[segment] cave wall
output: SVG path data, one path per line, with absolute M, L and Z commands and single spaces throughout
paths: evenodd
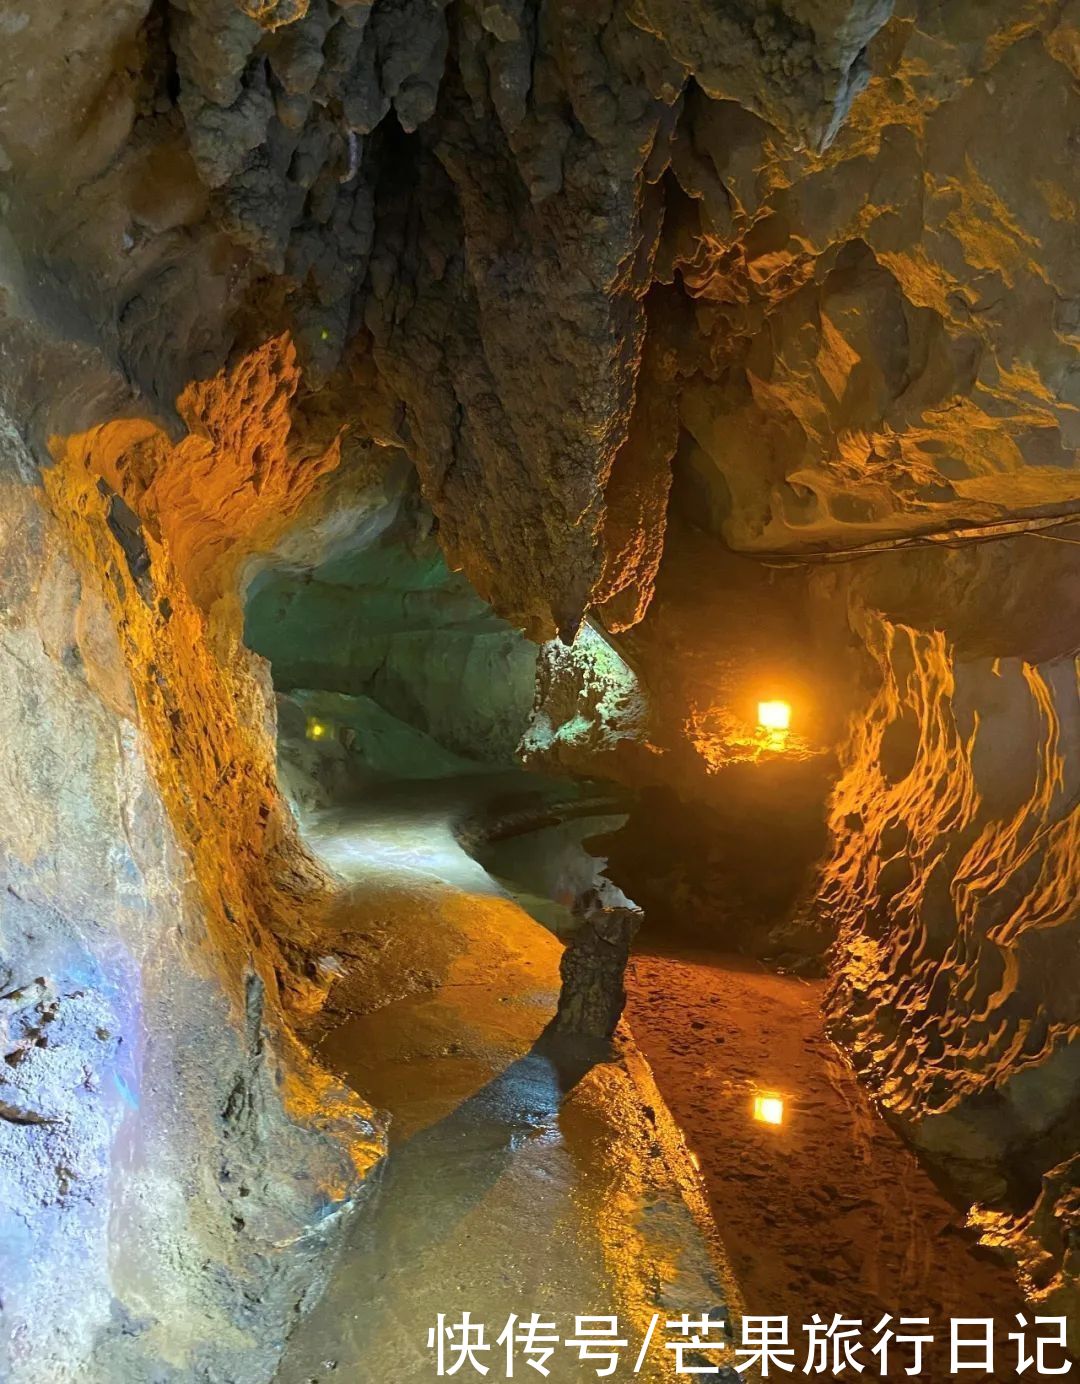
M 1038 5 L 1019 14 L 955 4 L 900 7 L 869 45 L 871 79 L 830 148 L 815 156 L 784 146 L 773 129 L 731 101 L 690 100 L 671 168 L 687 200 L 668 208 L 676 261 L 695 300 L 695 368 L 680 397 L 686 464 L 699 477 L 710 524 L 740 550 L 862 545 L 880 538 L 1075 507 L 1075 335 L 1068 323 L 1076 300 L 1076 173 L 1069 146 L 1076 119 L 1075 18 L 1070 10 Z
M 491 610 L 460 573 L 450 572 L 433 530 L 430 512 L 409 492 L 387 505 L 381 531 L 344 538 L 341 550 L 308 567 L 294 561 L 267 568 L 249 585 L 245 611 L 245 644 L 269 660 L 275 687 L 332 729 L 348 732 L 346 771 L 354 773 L 357 784 L 382 777 L 440 777 L 462 772 L 512 767 L 534 703 L 537 647 Z M 296 757 L 304 728 L 289 715 L 290 756 Z
M 962 3 L 794 0 L 764 9 L 732 0 L 706 12 L 651 0 L 620 0 L 582 14 L 572 5 L 443 5 L 429 0 L 219 5 L 191 0 L 17 16 L 4 51 L 5 277 L 64 339 L 92 343 L 119 366 L 145 405 L 175 427 L 174 401 L 189 382 L 288 327 L 312 386 L 363 435 L 403 449 L 417 467 L 451 566 L 534 640 L 574 631 L 592 604 L 612 628 L 634 624 L 647 608 L 661 555 L 672 461 L 699 481 L 702 518 L 734 548 L 762 552 L 856 545 L 942 528 L 1026 519 L 1075 507 L 1076 172 L 1069 139 L 1077 114 L 1075 15 L 1045 0 L 1013 17 Z
M 266 5 L 187 1 L 16 16 L 2 59 L 7 98 L 0 133 L 12 277 L 65 337 L 91 341 L 120 365 L 132 385 L 166 420 L 190 378 L 210 375 L 236 346 L 257 347 L 271 329 L 290 328 L 311 383 L 349 385 L 340 406 L 373 436 L 403 446 L 418 468 L 452 566 L 464 568 L 478 591 L 536 639 L 575 630 L 591 600 L 611 605 L 611 619 L 631 622 L 644 610 L 660 555 L 669 461 L 677 442 L 676 384 L 686 368 L 676 347 L 689 319 L 682 292 L 648 294 L 655 276 L 669 283 L 676 251 L 660 251 L 673 139 L 694 92 L 747 105 L 797 146 L 826 144 L 869 74 L 864 48 L 889 11 L 871 0 L 784 4 L 768 15 L 739 3 L 707 16 L 641 0 L 580 12 L 576 7 L 304 0 Z
M 828 1011 L 832 1028 L 884 1109 L 969 1203 L 984 1239 L 1017 1262 L 1026 1289 L 1044 1306 L 1077 1322 L 1076 1216 L 1080 1096 L 1080 1016 L 1074 980 L 1080 925 L 1077 897 L 1080 789 L 1075 550 L 1029 537 L 969 550 L 884 559 L 854 572 L 820 577 L 847 609 L 867 660 L 865 698 L 852 724 L 829 814 L 833 846 L 822 876 L 820 903 L 839 934 Z M 928 602 L 939 607 L 942 590 L 957 592 L 945 619 L 927 619 Z
M 1077 1104 L 1077 1090 L 1065 1076 L 1077 1018 L 1071 983 L 1060 967 L 1078 940 L 1074 894 L 1077 702 L 1075 659 L 1029 665 L 1017 659 L 960 659 L 942 631 L 921 631 L 883 621 L 868 631 L 868 646 L 883 665 L 884 683 L 854 741 L 832 805 L 836 850 L 826 881 L 827 896 L 843 914 L 845 960 L 833 1011 L 850 1036 L 858 1063 L 888 1037 L 890 1058 L 871 1067 L 872 1079 L 890 1108 L 919 1118 L 919 1141 L 948 1153 L 948 1119 L 931 1119 L 982 1092 L 995 1091 L 1008 1104 L 1008 1082 L 1033 1068 L 1053 1060 L 1046 1100 L 1008 1110 L 986 1101 L 972 1124 L 985 1122 L 986 1164 L 1006 1166 L 1010 1144 L 1036 1138 Z
M 221 379 L 188 404 L 197 436 L 179 453 L 148 423 L 122 423 L 56 442 L 58 459 L 41 488 L 30 454 L 11 425 L 3 430 L 4 715 L 3 897 L 0 1002 L 5 1063 L 0 1081 L 0 1186 L 4 1378 L 195 1378 L 209 1373 L 244 1382 L 269 1378 L 295 1315 L 318 1293 L 344 1222 L 382 1145 L 381 1129 L 367 1106 L 314 1064 L 290 1026 L 322 993 L 309 930 L 325 885 L 320 870 L 299 850 L 273 780 L 273 701 L 230 626 L 230 567 L 210 576 L 231 496 L 235 526 L 258 522 L 258 506 L 229 483 L 212 495 L 197 464 L 229 416 L 229 384 Z M 289 361 L 272 350 L 231 382 L 250 399 L 261 381 L 264 406 L 246 419 L 258 445 L 244 450 L 242 431 L 217 435 L 234 465 L 271 460 L 276 403 L 289 394 Z M 174 489 L 160 526 L 150 496 L 155 482 L 167 489 L 173 484 L 194 486 L 187 506 Z

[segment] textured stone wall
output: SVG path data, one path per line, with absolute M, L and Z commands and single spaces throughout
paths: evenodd
M 736 100 L 689 97 L 672 154 L 672 172 L 685 198 L 672 197 L 664 227 L 672 264 L 694 298 L 692 351 L 680 404 L 686 464 L 699 479 L 712 526 L 738 548 L 854 547 L 877 538 L 1074 507 L 1077 499 L 1073 388 L 1077 342 L 1069 320 L 1076 297 L 1076 169 L 1069 145 L 1077 114 L 1074 19 L 1068 9 L 1038 5 L 1018 13 L 949 3 L 901 6 L 867 49 L 872 77 L 831 146 L 819 154 L 790 148 L 771 125 Z
M 225 5 L 191 0 L 88 11 L 77 20 L 29 11 L 14 18 L 3 58 L 6 99 L 0 157 L 11 187 L 8 215 L 31 294 L 74 334 L 97 343 L 164 415 L 191 377 L 213 373 L 237 341 L 257 347 L 269 331 L 290 328 L 311 382 L 341 386 L 341 410 L 374 435 L 403 446 L 418 467 L 450 560 L 534 638 L 575 630 L 591 599 L 610 605 L 613 622 L 630 622 L 644 610 L 660 555 L 669 461 L 678 440 L 676 397 L 688 301 L 682 291 L 650 290 L 655 278 L 668 282 L 679 251 L 663 245 L 673 148 L 691 136 L 689 94 L 748 104 L 796 143 L 825 144 L 868 74 L 864 44 L 886 19 L 886 5 L 842 0 L 768 10 L 733 3 L 709 17 L 662 4 L 445 6 L 432 0 Z
M 1034 539 L 965 554 L 922 555 L 903 570 L 839 578 L 868 658 L 867 697 L 853 721 L 829 815 L 834 847 L 823 874 L 821 902 L 839 932 L 829 1010 L 833 1029 L 882 1106 L 973 1205 L 975 1224 L 1020 1263 L 1026 1287 L 1059 1311 L 1076 1316 L 1076 1150 L 1080 1141 L 1080 1010 L 1074 978 L 1080 935 L 1080 706 L 1076 646 L 1080 630 L 1062 601 L 1051 617 L 1008 618 L 1036 586 L 1045 548 Z M 909 622 L 918 614 L 920 578 L 945 590 L 964 578 L 969 606 L 996 599 L 1001 578 L 1011 570 L 1019 592 L 998 601 L 999 622 L 966 623 L 963 601 L 938 628 Z
M 164 417 L 188 382 L 287 327 L 327 407 L 365 436 L 402 447 L 418 468 L 451 564 L 535 639 L 574 630 L 591 603 L 617 628 L 645 612 L 660 558 L 672 458 L 699 485 L 701 519 L 735 548 L 763 551 L 848 546 L 955 525 L 978 526 L 1075 507 L 1076 216 L 1080 192 L 1069 138 L 1077 116 L 1076 16 L 1046 0 L 1013 15 L 982 7 L 843 0 L 690 7 L 640 0 L 581 11 L 567 4 L 442 5 L 432 0 L 225 5 L 187 2 L 90 8 L 76 18 L 28 11 L 14 16 L 3 56 L 6 103 L 1 125 L 10 280 L 65 337 L 95 344 Z
M 836 995 L 836 1009 L 853 1035 L 856 1059 L 887 1035 L 897 1049 L 887 1064 L 872 1067 L 874 1081 L 890 1108 L 923 1116 L 947 1110 L 1007 1076 L 1043 1062 L 1075 1036 L 1077 1015 L 1069 981 L 1054 983 L 1055 957 L 1066 957 L 1078 939 L 1074 889 L 1078 871 L 1075 767 L 1079 716 L 1075 659 L 1033 666 L 1014 659 L 960 660 L 943 632 L 922 632 L 883 621 L 869 633 L 868 647 L 883 665 L 884 683 L 856 734 L 831 806 L 837 847 L 826 886 L 845 928 L 844 993 Z M 987 1132 L 989 1161 L 1007 1150 L 1010 1138 L 1041 1132 L 1023 1127 L 1027 1112 L 1019 1111 L 1019 1130 L 1002 1114 Z M 1053 1124 L 1063 1112 L 1055 1099 L 1036 1117 Z M 1066 1105 L 1077 1097 L 1062 1088 Z
M 173 491 L 162 523 L 148 498 L 155 482 L 168 486 L 169 443 L 145 426 L 124 424 L 62 443 L 43 492 L 15 429 L 3 431 L 0 534 L 5 593 L 0 663 L 4 692 L 0 1030 L 0 1202 L 3 1294 L 0 1334 L 4 1378 L 194 1378 L 209 1373 L 247 1382 L 270 1376 L 292 1319 L 319 1289 L 336 1236 L 382 1143 L 368 1108 L 315 1066 L 291 1033 L 285 1011 L 308 1008 L 320 992 L 302 917 L 318 907 L 323 877 L 293 841 L 273 780 L 272 704 L 229 626 L 228 565 L 212 579 L 215 525 L 230 522 L 199 467 L 229 390 L 221 381 L 190 403 L 201 431 L 175 472 L 193 486 L 188 505 Z M 258 461 L 272 473 L 275 386 L 288 387 L 288 361 L 272 353 L 239 380 L 250 399 L 260 377 L 266 409 L 247 420 L 259 438 Z M 236 501 L 233 530 L 258 519 L 253 493 Z M 231 431 L 227 455 L 240 468 L 254 456 Z M 218 496 L 236 497 L 237 471 Z M 189 541 L 201 514 L 205 544 Z

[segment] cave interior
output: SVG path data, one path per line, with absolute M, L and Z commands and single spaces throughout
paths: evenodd
M 1001 1380 L 1070 1372 L 1080 1360 L 1080 30 L 1078 0 L 988 6 L 962 0 L 221 0 L 13 0 L 0 6 L 0 1276 L 0 1377 L 14 1384 L 317 1384 L 436 1378 L 469 1311 L 492 1378 L 519 1378 L 538 1357 L 524 1323 L 551 1322 L 554 1376 L 769 1378 L 749 1335 L 764 1316 L 791 1323 L 793 1372 L 845 1374 L 840 1315 L 855 1320 L 866 1376 L 956 1377 L 955 1320 L 987 1324 L 971 1375 Z M 583 1312 L 615 1316 L 622 1344 L 576 1341 Z M 885 1331 L 894 1319 L 927 1324 L 927 1340 Z

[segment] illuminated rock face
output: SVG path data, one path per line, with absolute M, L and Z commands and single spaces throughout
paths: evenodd
M 870 634 L 871 648 L 887 673 L 832 800 L 836 849 L 825 892 L 841 913 L 849 954 L 835 1002 L 839 1022 L 856 1034 L 855 1051 L 872 1050 L 886 1035 L 898 1053 L 873 1076 L 887 1105 L 900 1114 L 937 1115 L 1062 1051 L 1077 1030 L 1076 996 L 1055 960 L 1076 945 L 1075 884 L 1077 877 L 1076 752 L 1079 729 L 1074 659 L 1032 666 L 1013 659 L 961 660 L 942 633 L 925 633 L 882 621 Z M 987 1108 L 986 1155 L 990 1164 L 1007 1153 L 1011 1142 L 1043 1134 L 1078 1097 L 1058 1073 L 1059 1100 L 1010 1116 Z M 948 1151 L 947 1120 L 925 1125 L 925 1142 L 933 1148 L 938 1126 L 943 1150 Z
M 19 254 L 9 268 L 14 292 L 64 336 L 101 345 L 152 405 L 166 413 L 190 378 L 216 370 L 232 346 L 289 327 L 311 383 L 331 382 L 338 417 L 364 436 L 403 447 L 419 471 L 448 557 L 503 614 L 537 640 L 575 629 L 590 603 L 615 627 L 633 624 L 646 609 L 661 554 L 672 457 L 700 488 L 699 518 L 738 549 L 855 545 L 888 535 L 1027 515 L 1075 503 L 1077 176 L 1067 133 L 1076 122 L 1076 27 L 1071 11 L 1038 5 L 1017 22 L 958 2 L 910 12 L 873 0 L 698 7 L 637 0 L 583 16 L 572 7 L 313 3 L 220 7 L 193 0 L 166 10 L 124 6 L 87 10 L 70 42 L 50 43 L 52 17 L 28 11 L 5 42 L 6 119 L 0 137 Z
M 1075 1235 L 1080 1096 L 1080 1005 L 1074 979 L 1080 924 L 1076 901 L 1080 870 L 1080 712 L 1075 651 L 1080 627 L 1071 617 L 1067 589 L 1075 585 L 1075 549 L 1047 556 L 1053 545 L 1020 539 L 968 551 L 892 558 L 833 581 L 836 596 L 847 595 L 853 620 L 875 669 L 870 698 L 855 719 L 830 810 L 834 846 L 823 875 L 821 901 L 840 935 L 829 1008 L 832 1026 L 884 1109 L 978 1209 L 974 1218 L 987 1239 L 1019 1261 L 1027 1288 L 1076 1320 L 1077 1276 L 1069 1238 Z M 931 586 L 964 591 L 937 628 L 921 627 L 918 616 Z M 1054 619 L 1022 612 L 1039 589 Z M 1001 581 L 1011 571 L 1020 590 L 1003 597 Z M 979 606 L 996 602 L 996 624 Z
M 217 492 L 198 462 L 223 437 L 225 380 L 188 399 L 197 436 L 175 449 L 150 427 L 120 423 L 71 439 L 46 478 L 46 497 L 32 485 L 33 466 L 14 428 L 0 436 L 4 576 L 3 893 L 0 969 L 0 1213 L 2 1224 L 4 1378 L 146 1378 L 169 1365 L 184 1379 L 208 1372 L 244 1382 L 270 1377 L 293 1315 L 318 1291 L 336 1235 L 382 1145 L 371 1111 L 315 1065 L 292 1034 L 288 1018 L 318 1000 L 317 971 L 303 961 L 325 879 L 296 843 L 273 781 L 272 718 L 256 670 L 231 631 L 230 561 L 220 564 L 222 526 L 235 528 L 234 559 L 267 513 L 245 486 L 256 449 L 266 504 L 278 508 L 272 477 L 292 459 L 275 407 L 295 382 L 287 356 L 272 348 L 231 381 L 255 407 L 226 443 L 233 481 Z M 155 509 L 154 485 L 170 490 L 167 519 Z
M 574 629 L 591 603 L 615 626 L 634 624 L 647 606 L 661 552 L 672 456 L 700 487 L 699 517 L 738 549 L 764 550 L 860 544 L 881 536 L 1027 515 L 1075 503 L 1077 176 L 1067 133 L 1076 123 L 1077 26 L 1071 11 L 1038 4 L 1016 22 L 960 2 L 896 13 L 879 0 L 698 7 L 637 0 L 585 15 L 570 7 L 334 3 L 219 6 L 195 0 L 163 8 L 90 7 L 64 42 L 51 42 L 54 16 L 29 11 L 7 37 L 1 163 L 10 177 L 10 279 L 16 298 L 66 339 L 99 345 L 163 413 L 193 376 L 212 374 L 238 340 L 253 346 L 287 325 L 312 383 L 331 382 L 338 416 L 363 435 L 402 446 L 418 468 L 452 565 L 535 639 Z
M 57 264 L 84 336 L 99 339 L 138 386 L 165 411 L 191 377 L 217 368 L 234 339 L 289 325 L 312 380 L 363 375 L 368 396 L 348 405 L 374 434 L 404 445 L 420 472 L 452 564 L 464 566 L 477 590 L 538 639 L 575 629 L 591 600 L 611 604 L 611 619 L 631 623 L 644 609 L 660 555 L 669 461 L 678 441 L 677 383 L 688 299 L 660 292 L 655 333 L 647 297 L 658 262 L 666 282 L 677 252 L 663 226 L 673 149 L 690 134 L 688 90 L 741 101 L 776 122 L 787 140 L 822 144 L 867 76 L 864 46 L 888 15 L 881 0 L 791 1 L 766 13 L 740 2 L 708 15 L 643 0 L 586 14 L 571 7 L 357 3 L 228 6 L 195 0 L 180 5 L 99 7 L 81 15 L 77 33 L 56 42 L 55 17 L 28 12 L 5 43 L 6 122 L 0 137 L 28 284 Z

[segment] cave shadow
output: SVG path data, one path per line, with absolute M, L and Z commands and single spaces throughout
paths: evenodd
M 534 1243 L 549 1232 L 550 1207 L 566 1202 L 559 1171 L 544 1163 L 544 1141 L 563 1143 L 558 1120 L 568 1096 L 594 1067 L 617 1057 L 613 1045 L 556 1033 L 550 1023 L 527 1049 L 445 1116 L 394 1145 L 371 1179 L 364 1203 L 349 1232 L 327 1291 L 290 1338 L 275 1384 L 303 1384 L 331 1377 L 322 1372 L 330 1359 L 334 1370 L 361 1362 L 373 1371 L 392 1361 L 399 1378 L 417 1377 L 410 1370 L 429 1369 L 423 1336 L 438 1311 L 467 1305 L 481 1321 L 487 1308 L 501 1304 L 510 1281 L 531 1270 Z M 494 1192 L 520 1152 L 528 1149 L 519 1180 L 512 1180 L 501 1195 Z
M 390 1254 L 396 1262 L 418 1261 L 426 1249 L 447 1238 L 501 1177 L 515 1154 L 528 1139 L 556 1135 L 558 1117 L 564 1100 L 595 1065 L 615 1060 L 613 1044 L 558 1032 L 551 1021 L 529 1049 L 441 1119 L 414 1134 L 390 1151 L 380 1169 L 376 1193 L 357 1231 L 373 1257 Z

